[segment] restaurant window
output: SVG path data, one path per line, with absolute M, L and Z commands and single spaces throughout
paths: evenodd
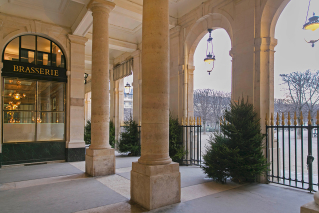
M 43 141 L 61 141 L 65 140 L 65 82 L 46 81 L 42 81 L 14 78 L 4 78 L 3 114 L 3 142 L 7 143 Z
M 61 49 L 57 44 L 50 40 L 40 36 L 34 35 L 25 35 L 16 38 L 9 42 L 4 51 L 3 57 L 3 61 L 16 61 L 24 63 L 46 66 L 64 68 L 66 68 L 65 57 Z

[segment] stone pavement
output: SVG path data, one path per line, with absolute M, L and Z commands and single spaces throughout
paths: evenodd
M 104 212 L 135 213 L 146 212 L 148 211 L 130 201 L 130 174 L 132 162 L 137 161 L 138 157 L 116 157 L 116 174 L 104 177 L 87 177 L 84 172 L 84 162 L 47 164 L 27 166 L 7 167 L 0 169 L 0 213 L 14 213 L 59 212 L 63 213 L 70 212 L 92 213 L 99 212 Z M 300 206 L 313 200 L 313 194 L 300 190 L 272 185 L 262 184 L 252 184 L 240 185 L 229 182 L 226 184 L 219 184 L 206 177 L 201 168 L 192 166 L 188 167 L 180 166 L 182 189 L 182 202 L 180 203 L 157 209 L 149 212 L 167 212 L 171 213 L 182 212 L 199 212 L 203 213 L 207 212 L 226 213 L 238 212 L 249 213 L 266 213 L 300 212 Z

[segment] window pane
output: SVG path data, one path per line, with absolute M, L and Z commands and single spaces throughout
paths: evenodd
M 39 51 L 48 53 L 52 52 L 50 50 L 50 42 L 51 44 L 50 40 L 43 38 L 38 36 L 37 39 L 37 51 Z
M 64 112 L 38 112 L 37 115 L 37 141 L 47 141 L 64 140 L 64 131 L 65 127 L 64 122 Z
M 24 80 L 12 78 L 5 78 L 4 83 L 4 94 L 3 109 L 6 110 L 35 110 L 35 99 L 36 85 L 36 81 L 30 80 Z
M 64 68 L 65 67 L 65 63 L 64 56 L 61 50 L 56 44 L 52 42 L 52 66 Z
M 31 50 L 21 49 L 21 62 L 26 63 L 30 63 L 34 64 L 34 51 Z
M 7 46 L 4 53 L 4 60 L 19 61 L 19 37 L 14 39 L 7 45 Z
M 29 36 L 21 36 L 21 48 L 31 50 L 35 50 L 35 36 L 27 35 Z
M 35 112 L 26 111 L 20 112 L 22 111 L 16 112 L 18 111 L 3 111 L 3 139 L 4 143 L 17 142 L 27 142 L 34 141 L 35 139 L 35 124 L 34 120 L 35 116 Z
M 37 52 L 37 64 L 40 65 L 51 66 L 51 54 L 39 52 Z
M 46 81 L 40 82 L 39 80 L 38 85 L 38 111 L 64 111 L 64 91 L 65 83 L 59 82 L 44 82 Z

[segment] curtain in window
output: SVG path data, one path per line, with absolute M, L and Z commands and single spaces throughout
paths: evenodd
M 133 58 L 130 59 L 114 67 L 113 72 L 113 80 L 115 81 L 123 78 L 132 74 L 133 64 Z

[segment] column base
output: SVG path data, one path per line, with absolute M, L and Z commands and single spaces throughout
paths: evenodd
M 137 203 L 146 209 L 150 210 L 169 205 L 181 202 L 181 179 L 179 169 L 179 164 L 174 162 L 166 165 L 147 165 L 141 164 L 137 162 L 132 162 L 131 181 L 131 200 Z
M 315 201 L 313 201 L 311 202 L 306 204 L 302 206 L 301 205 L 300 212 L 301 213 L 319 213 L 319 205 L 316 204 Z
M 91 176 L 103 176 L 108 175 L 115 174 L 115 153 L 114 149 L 92 149 L 90 148 L 86 150 L 85 162 L 86 160 L 86 173 Z

